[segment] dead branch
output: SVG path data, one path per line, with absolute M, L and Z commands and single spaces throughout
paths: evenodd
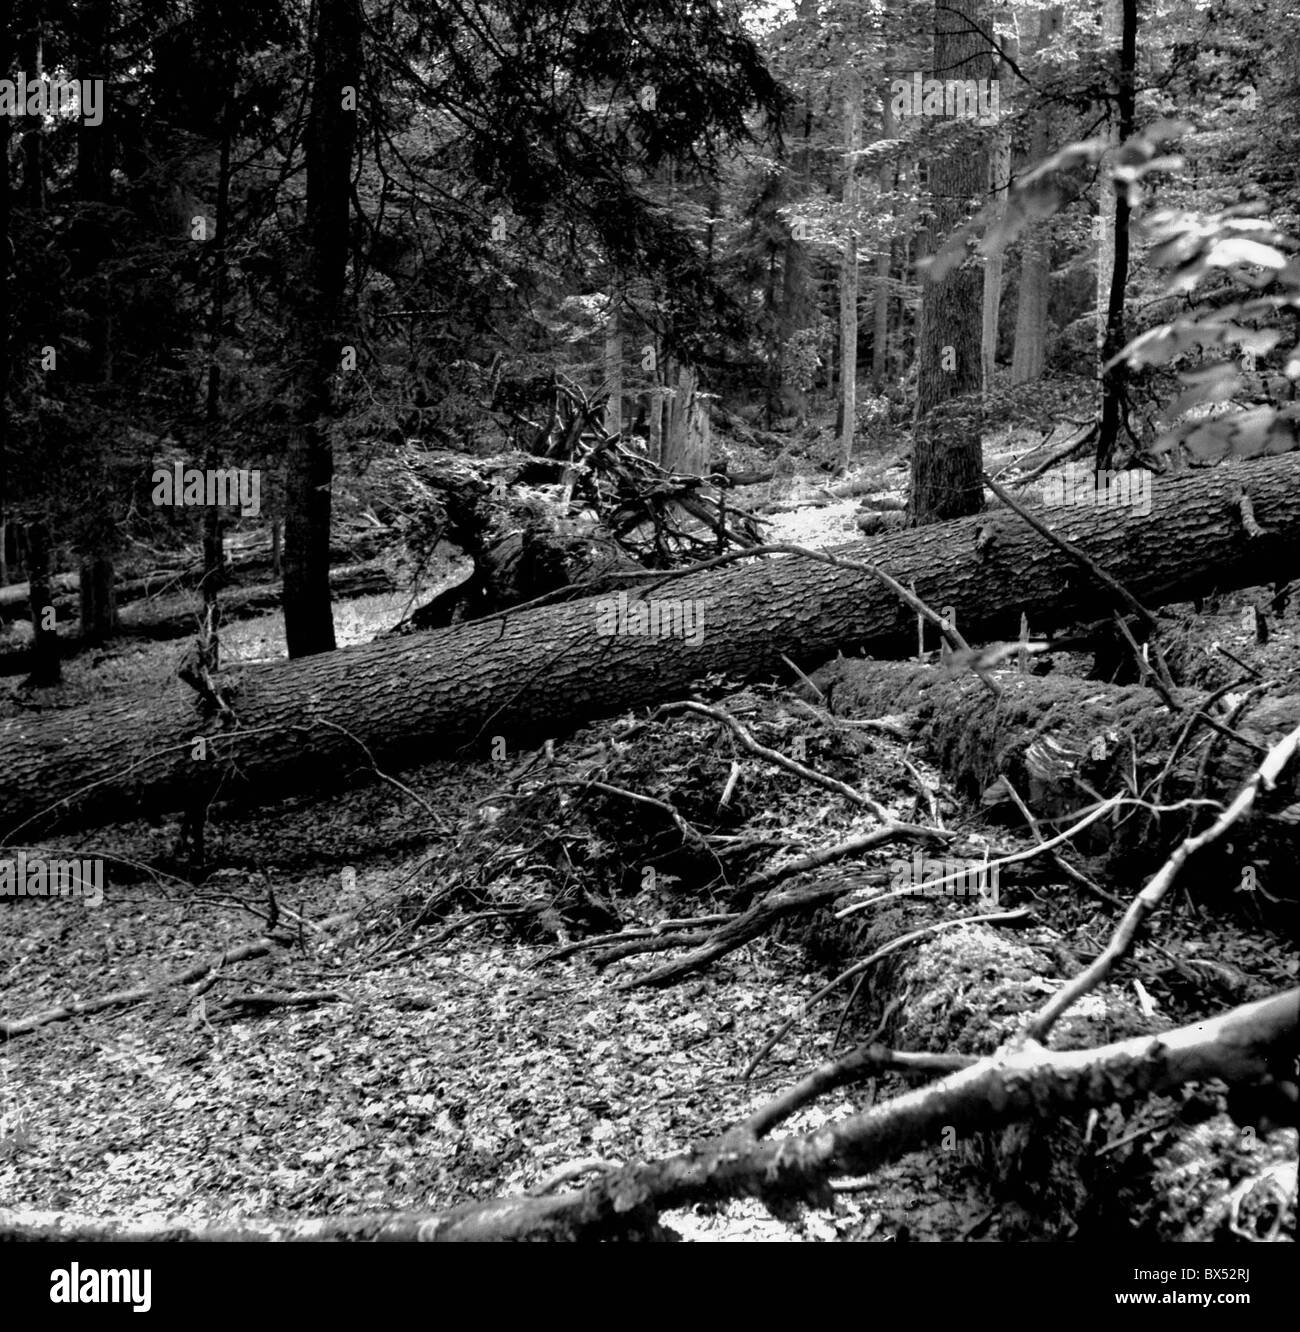
M 222 996 L 223 1009 L 247 1008 L 267 1010 L 279 1007 L 313 1007 L 321 1004 L 341 1001 L 344 997 L 336 991 L 328 990 L 298 992 L 241 992 Z
M 1071 1005 L 1102 982 L 1131 946 L 1142 923 L 1159 905 L 1183 866 L 1194 853 L 1217 839 L 1250 809 L 1262 788 L 1271 790 L 1281 772 L 1300 747 L 1300 726 L 1276 744 L 1236 797 L 1209 828 L 1181 843 L 1132 902 L 1102 952 L 1087 969 L 1071 980 L 1040 1010 L 1029 1027 L 1030 1036 L 1041 1041 Z
M 730 920 L 704 940 L 695 934 L 676 933 L 597 956 L 593 961 L 598 967 L 634 953 L 667 951 L 676 947 L 698 947 L 699 951 L 642 976 L 623 983 L 623 989 L 670 984 L 700 969 L 766 932 L 776 920 L 791 914 L 809 911 L 850 892 L 861 883 L 881 884 L 889 877 L 885 871 L 872 871 L 857 877 L 854 884 L 822 884 L 777 895 L 770 891 L 780 882 L 893 841 L 919 837 L 946 843 L 953 835 L 897 823 L 812 852 L 753 877 L 732 893 L 738 902 L 751 904 L 743 915 Z M 753 901 L 759 892 L 768 892 L 761 900 Z
M 1153 634 L 1158 628 L 1156 617 L 1122 584 L 1077 546 L 1049 528 L 1017 502 L 986 473 L 981 473 L 981 479 L 1005 505 L 1018 515 L 1023 521 L 1086 570 L 1099 582 L 1137 615 L 1148 632 Z M 1154 678 L 1158 680 L 1161 697 L 1172 710 L 1178 710 L 1172 698 L 1174 685 L 1157 646 L 1153 646 L 1156 662 Z M 1139 669 L 1150 669 L 1138 651 Z M 1121 623 L 1121 627 L 1128 638 L 1127 627 Z M 1136 652 L 1136 644 L 1129 640 Z
M 802 1080 L 755 1111 L 742 1125 L 742 1130 L 756 1139 L 761 1138 L 804 1106 L 829 1091 L 890 1072 L 925 1078 L 957 1072 L 978 1062 L 975 1056 L 899 1052 L 868 1042 L 840 1058 L 821 1065 Z
M 263 956 L 288 942 L 285 937 L 269 935 L 227 950 L 206 961 L 200 962 L 184 970 L 131 989 L 113 992 L 96 998 L 77 1001 L 40 1011 L 25 1018 L 0 1021 L 0 1035 L 7 1039 L 26 1034 L 53 1023 L 145 1001 L 165 990 L 202 981 L 228 963 L 242 962 Z M 356 914 L 354 910 L 329 918 L 319 924 L 322 930 L 332 929 L 348 921 Z

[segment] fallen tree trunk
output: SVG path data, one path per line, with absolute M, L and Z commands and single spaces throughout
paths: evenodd
M 499 757 L 498 737 L 512 751 L 597 717 L 679 696 L 710 672 L 742 678 L 784 673 L 784 655 L 815 666 L 838 648 L 864 647 L 878 655 L 904 655 L 915 649 L 915 613 L 869 573 L 804 559 L 782 557 L 672 577 L 659 572 L 627 602 L 589 598 L 275 665 L 231 671 L 219 678 L 237 725 L 200 714 L 179 682 L 147 699 L 123 700 L 38 718 L 24 713 L 0 724 L 0 771 L 6 775 L 0 838 L 62 819 L 81 825 L 176 808 L 215 795 L 265 799 L 323 785 L 373 761 L 393 768 L 442 756 Z M 1151 605 L 1300 575 L 1300 453 L 1158 481 L 1149 515 L 1120 508 L 1065 507 L 1045 511 L 1055 530 Z M 1006 510 L 889 535 L 828 553 L 875 562 L 935 608 L 952 607 L 967 637 L 1015 637 L 1023 612 L 1035 630 L 1108 616 L 1114 593 Z M 1244 512 L 1239 498 L 1244 485 L 1252 503 Z
M 180 599 L 169 598 L 173 607 L 162 613 L 151 603 L 137 602 L 121 614 L 113 638 L 135 638 L 161 642 L 183 638 L 196 632 L 203 619 L 202 601 L 191 595 Z M 331 593 L 335 600 L 398 591 L 398 581 L 381 560 L 333 571 L 330 579 Z M 282 586 L 277 582 L 244 588 L 227 588 L 218 599 L 223 623 L 228 624 L 281 609 Z M 30 668 L 30 647 L 24 641 L 0 647 L 0 677 L 23 673 Z M 103 642 L 90 642 L 81 638 L 74 628 L 61 624 L 59 635 L 61 655 L 66 658 L 92 647 L 103 647 Z
M 50 581 L 56 607 L 68 606 L 73 607 L 78 606 L 79 574 L 70 572 L 55 575 Z M 0 587 L 0 613 L 7 611 L 20 613 L 28 607 L 30 596 L 30 584 L 25 581 Z
M 1137 686 L 1111 686 L 1066 675 L 1033 676 L 1002 671 L 995 676 L 1002 695 L 996 708 L 976 676 L 922 665 L 845 658 L 827 664 L 811 678 L 832 702 L 836 717 L 865 718 L 908 711 L 913 713 L 913 735 L 959 793 L 982 806 L 989 816 L 1007 824 L 1025 827 L 1017 796 L 1052 835 L 1100 796 L 1131 795 L 1135 805 L 1087 827 L 1074 840 L 1078 850 L 1106 858 L 1108 876 L 1121 884 L 1140 882 L 1188 832 L 1197 811 L 1184 801 L 1225 799 L 1238 790 L 1257 766 L 1261 755 L 1300 723 L 1300 695 L 1261 698 L 1246 707 L 1225 736 L 1226 715 L 1204 711 L 1206 695 L 1182 688 L 1173 692 L 1179 711 L 1170 711 L 1156 692 Z M 1247 865 L 1255 870 L 1253 886 L 1293 903 L 1297 896 L 1294 871 L 1296 823 L 1290 808 L 1300 797 L 1300 769 L 1288 769 L 1250 825 L 1248 851 L 1237 838 L 1231 845 L 1201 853 L 1197 878 L 1221 884 L 1225 899 L 1241 883 Z M 1150 805 L 1183 806 L 1163 815 L 1136 804 L 1138 798 Z
M 198 588 L 205 571 L 202 556 L 182 551 L 170 564 L 165 563 L 147 574 L 119 581 L 114 585 L 114 598 L 119 607 L 138 600 L 169 595 L 180 589 L 191 590 Z M 268 582 L 272 570 L 270 539 L 236 543 L 232 537 L 228 543 L 227 568 L 231 583 L 247 584 L 254 576 Z M 353 533 L 344 540 L 335 540 L 331 545 L 330 557 L 332 562 L 349 565 L 365 562 L 378 555 L 396 539 L 390 530 L 381 528 Z M 52 582 L 55 591 L 54 604 L 61 624 L 76 620 L 79 614 L 79 573 L 72 572 L 56 575 Z M 29 583 L 22 582 L 0 587 L 0 620 L 28 615 Z
M 201 612 L 193 605 L 162 615 L 150 614 L 144 606 L 121 615 L 121 634 L 162 641 L 183 637 L 194 631 Z M 331 595 L 338 599 L 398 591 L 398 582 L 382 560 L 366 563 L 332 570 L 330 576 Z M 219 596 L 222 624 L 282 609 L 282 585 L 277 581 L 248 587 L 228 587 Z
M 756 506 L 756 512 L 765 514 L 789 512 L 809 508 L 820 508 L 852 498 L 873 493 L 881 489 L 881 482 L 877 477 L 869 476 L 846 481 L 826 484 L 806 483 L 804 492 L 792 498 L 771 499 L 767 502 Z M 873 507 L 892 508 L 898 501 L 880 501 Z
M 1141 883 L 1154 868 L 1152 882 L 1167 885 L 1194 852 L 1196 872 L 1185 875 L 1181 885 L 1216 910 L 1246 902 L 1252 914 L 1295 914 L 1295 812 L 1300 766 L 1290 762 L 1300 741 L 1300 697 L 1270 700 L 1231 732 L 1233 742 L 1253 760 L 1218 762 L 1202 740 L 1195 732 L 1199 708 L 1161 714 L 1161 699 L 1138 689 L 1104 688 L 1069 680 L 1066 694 L 1034 696 L 1041 681 L 1025 678 L 1021 692 L 1004 679 L 995 715 L 980 694 L 966 694 L 940 671 L 908 665 L 842 659 L 812 677 L 827 702 L 834 693 L 837 715 L 819 718 L 828 727 L 843 728 L 851 713 L 895 706 L 928 689 L 932 692 L 906 720 L 910 732 L 941 760 L 958 786 L 974 772 L 978 783 L 997 773 L 983 800 L 1031 829 L 1038 845 L 1022 850 L 979 855 L 961 870 L 974 870 L 996 895 L 1000 874 L 1034 861 L 1122 908 L 1124 904 L 1060 857 L 1056 849 L 1068 842 L 1073 852 L 1099 846 L 1110 854 L 1112 877 Z M 749 909 L 718 921 L 710 932 L 685 923 L 643 940 L 606 936 L 591 960 L 598 966 L 639 954 L 689 948 L 691 953 L 622 982 L 625 989 L 676 983 L 763 934 L 776 919 L 893 880 L 893 869 L 818 877 L 817 870 L 867 848 L 857 837 L 771 868 L 730 890 L 728 901 Z M 1210 773 L 1232 785 L 1208 800 L 1199 796 Z M 1147 912 L 1159 904 L 1149 885 L 1139 900 Z M 778 892 L 771 889 L 786 877 L 812 880 Z M 1193 819 L 1215 813 L 1209 827 L 1193 831 Z M 936 873 L 915 862 L 915 872 L 935 880 Z M 965 732 L 988 727 L 968 746 Z M 1153 754 L 1146 744 L 1163 736 L 1163 747 Z M 1100 717 L 1106 730 L 1090 730 Z M 837 912 L 841 919 L 861 907 Z M 1096 750 L 1088 736 L 1104 741 Z M 1013 772 L 1021 790 L 1008 783 Z

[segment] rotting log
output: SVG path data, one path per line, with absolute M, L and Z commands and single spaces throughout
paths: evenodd
M 201 715 L 179 681 L 146 697 L 107 702 L 43 717 L 27 712 L 0 723 L 0 838 L 25 836 L 55 816 L 79 825 L 178 809 L 220 795 L 266 800 L 328 784 L 372 760 L 390 769 L 439 757 L 490 757 L 499 737 L 510 752 L 593 719 L 682 696 L 709 673 L 741 678 L 785 676 L 784 656 L 814 667 L 837 649 L 862 648 L 882 657 L 915 650 L 915 614 L 871 574 L 803 558 L 756 559 L 677 577 L 650 575 L 628 604 L 658 603 L 659 629 L 672 620 L 672 633 L 638 633 L 602 599 L 587 598 L 275 665 L 232 670 L 218 679 L 238 724 Z M 1156 480 L 1149 514 L 1125 508 L 1062 507 L 1044 511 L 1049 524 L 1149 605 L 1300 576 L 1300 453 Z M 952 607 L 967 639 L 1014 638 L 1024 613 L 1035 631 L 1107 616 L 1114 596 L 1039 533 L 1005 510 L 892 534 L 838 549 L 841 556 L 874 562 L 935 608 Z M 1248 522 L 1238 499 L 1244 487 L 1251 501 Z
M 1185 801 L 1228 801 L 1256 769 L 1264 752 L 1300 723 L 1300 696 L 1293 694 L 1250 699 L 1226 736 L 1222 730 L 1231 711 L 1207 705 L 1206 693 L 1180 688 L 1172 695 L 1180 710 L 1170 712 L 1156 692 L 1139 686 L 1116 686 L 1055 674 L 1040 677 L 1003 669 L 993 675 L 1001 693 L 995 701 L 973 674 L 907 662 L 884 662 L 846 658 L 827 663 L 811 677 L 840 718 L 860 718 L 909 712 L 914 737 L 956 790 L 1001 823 L 1025 828 L 1017 796 L 1050 836 L 1068 826 L 1099 797 L 1137 796 L 1149 806 L 1180 806 L 1161 815 L 1134 802 L 1081 831 L 1074 843 L 1085 854 L 1105 858 L 1108 877 L 1122 885 L 1140 882 L 1189 831 L 1198 811 Z M 1219 885 L 1221 901 L 1242 885 L 1294 902 L 1297 897 L 1294 864 L 1300 833 L 1293 808 L 1300 797 L 1300 769 L 1294 763 L 1235 835 L 1197 857 L 1193 879 Z

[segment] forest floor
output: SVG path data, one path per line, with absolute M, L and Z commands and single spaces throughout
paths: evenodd
M 109 883 L 104 903 L 26 899 L 0 903 L 0 1018 L 11 1019 L 159 980 L 260 936 L 272 911 L 299 934 L 296 944 L 217 969 L 203 984 L 161 985 L 147 1000 L 41 1026 L 0 1046 L 0 1198 L 6 1206 L 143 1220 L 166 1217 L 217 1225 L 251 1217 L 441 1210 L 459 1202 L 535 1189 L 568 1162 L 653 1160 L 716 1136 L 832 1055 L 840 1008 L 802 1009 L 840 960 L 815 957 L 799 929 L 774 932 L 674 988 L 617 991 L 645 960 L 596 971 L 585 954 L 546 960 L 569 927 L 544 913 L 521 932 L 510 912 L 536 895 L 526 879 L 482 886 L 482 911 L 469 904 L 417 932 L 412 919 L 445 888 L 446 851 L 480 824 L 502 777 L 487 765 L 437 764 L 401 773 L 406 792 L 378 783 L 231 815 L 209 828 L 210 872 L 194 883 L 172 853 L 177 824 L 125 823 L 61 843 L 59 854 L 105 857 Z M 689 1209 L 664 1217 L 687 1240 L 950 1240 L 985 1235 L 990 1205 L 978 1182 L 922 1151 L 839 1187 L 834 1208 L 779 1221 L 755 1202 Z M 58 706 L 169 677 L 181 645 L 160 643 L 78 660 L 42 705 Z M 1286 970 L 1284 941 L 1238 922 L 1176 921 L 1177 936 L 1253 977 L 1261 994 Z M 856 499 L 776 516 L 771 539 L 823 546 L 853 540 Z M 899 775 L 904 754 L 938 791 L 942 778 L 902 744 L 882 740 L 863 779 L 896 818 L 909 817 L 915 792 Z M 625 927 L 712 909 L 707 900 L 668 885 L 617 905 Z M 366 598 L 339 608 L 340 642 L 359 641 L 401 617 L 404 597 Z M 224 645 L 231 659 L 271 658 L 284 650 L 279 615 L 232 626 Z M 850 825 L 825 818 L 822 795 L 804 788 L 784 796 L 779 820 L 827 838 Z M 841 1092 L 798 1112 L 779 1132 L 801 1133 L 862 1106 L 860 1092 Z M 1227 597 L 1202 630 L 1251 658 L 1236 604 Z M 783 1020 L 802 1012 L 802 1020 L 748 1082 L 740 1070 Z M 1146 978 L 1171 1022 L 1199 1016 L 1196 999 Z M 1294 663 L 1299 613 L 1293 608 L 1266 653 Z M 1046 902 L 1045 922 L 1076 929 L 1075 906 Z M 992 835 L 976 815 L 954 809 L 949 825 Z M 266 1006 L 266 995 L 315 994 L 303 1007 Z M 0 707 L 30 709 L 7 681 Z M 356 918 L 327 932 L 318 923 L 343 911 Z M 1099 917 L 1088 926 L 1097 944 L 1107 928 Z

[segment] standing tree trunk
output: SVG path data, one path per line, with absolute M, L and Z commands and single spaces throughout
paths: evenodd
M 352 159 L 357 130 L 361 22 L 356 0 L 319 0 L 312 52 L 314 75 L 306 134 L 306 223 L 294 346 L 295 411 L 286 454 L 284 601 L 287 646 L 291 658 L 333 650 L 335 643 L 329 583 L 329 557 L 333 460 L 326 420 L 332 405 L 331 381 L 339 366 L 344 340 L 342 326 L 349 244 L 348 230 Z
M 43 212 L 45 207 L 44 160 L 44 118 L 40 116 L 24 117 L 24 132 L 21 145 L 23 177 L 20 198 L 23 206 L 38 214 Z M 20 68 L 30 72 L 33 78 L 40 78 L 43 73 L 43 24 L 39 12 L 31 16 L 31 27 L 20 44 Z
M 891 271 L 893 242 L 891 237 L 883 240 L 875 262 L 875 285 L 873 309 L 872 377 L 874 390 L 878 394 L 884 393 L 889 372 L 889 319 L 890 307 L 889 286 Z M 891 140 L 898 134 L 890 97 L 882 95 L 882 139 Z M 888 195 L 894 188 L 894 164 L 887 160 L 879 167 L 879 187 L 882 195 Z
M 608 393 L 605 415 L 605 431 L 611 437 L 622 432 L 623 369 L 623 337 L 618 302 L 619 296 L 617 284 L 611 280 L 604 346 L 604 373 L 605 387 Z
M 79 598 L 80 636 L 86 643 L 99 644 L 117 630 L 118 624 L 114 583 L 114 565 L 112 559 L 102 556 L 96 556 L 81 561 L 79 575 Z
M 842 204 L 844 229 L 839 288 L 840 308 L 840 372 L 841 394 L 840 467 L 846 470 L 851 463 L 856 424 L 856 387 L 858 320 L 857 173 L 857 160 L 861 147 L 862 78 L 859 72 L 851 66 L 844 74 L 843 117 L 845 152 Z
M 647 424 L 647 455 L 654 463 L 661 463 L 664 449 L 663 425 L 664 421 L 664 393 L 659 381 L 660 370 L 656 369 L 654 382 L 647 393 L 649 408 Z
M 1052 243 L 1050 218 L 1030 222 L 1022 233 L 1021 262 L 1012 367 L 1012 384 L 1019 384 L 1037 380 L 1044 371 L 1049 302 Z M 1048 107 L 1037 108 L 1030 131 L 1029 164 L 1031 168 L 1047 156 L 1051 141 L 1051 115 Z M 1060 29 L 1063 18 L 1063 6 L 1055 5 L 1040 12 L 1037 51 L 1041 52 Z
M 1118 354 L 1125 344 L 1125 293 L 1129 264 L 1129 206 L 1126 189 L 1114 188 L 1114 220 L 1111 235 L 1112 261 L 1101 357 L 1103 366 Z M 1110 468 L 1122 423 L 1126 418 L 1127 365 L 1120 361 L 1102 371 L 1102 409 L 1097 448 L 1097 467 Z M 1118 137 L 1121 143 L 1134 134 L 1137 13 L 1137 0 L 1122 0 L 1122 20 L 1118 99 L 1119 116 Z M 1115 0 L 1107 0 L 1108 14 Z M 1099 268 L 1099 311 L 1101 273 Z M 1103 176 L 1103 192 L 1108 178 Z
M 780 345 L 782 360 L 783 405 L 792 410 L 801 426 L 806 423 L 809 410 L 807 394 L 808 381 L 794 382 L 789 372 L 788 355 L 791 338 L 808 323 L 809 269 L 807 251 L 802 243 L 791 234 L 784 240 L 783 289 L 780 316 Z
M 81 638 L 88 643 L 101 644 L 117 632 L 118 622 L 114 592 L 114 566 L 112 558 L 106 552 L 100 551 L 81 559 L 79 566 L 80 583 L 79 606 Z
M 115 304 L 107 260 L 115 243 L 102 206 L 111 198 L 112 128 L 106 105 L 104 121 L 96 127 L 78 119 L 75 182 L 79 199 L 94 206 L 85 212 L 86 253 L 99 270 L 85 276 L 89 354 L 86 381 L 102 392 L 108 389 L 113 377 L 112 312 Z M 116 535 L 107 458 L 99 461 L 101 483 L 111 499 L 92 515 L 78 516 L 76 544 L 80 557 L 80 634 L 87 642 L 100 643 L 112 635 L 117 628 L 112 559 Z M 109 37 L 112 18 L 112 0 L 86 0 L 78 8 L 77 53 L 79 79 L 102 80 L 111 87 Z
M 1027 227 L 1022 248 L 1011 378 L 1013 384 L 1021 384 L 1038 379 L 1044 371 L 1049 297 L 1051 251 L 1050 227 L 1046 221 L 1038 220 Z M 1035 132 L 1034 157 L 1041 160 L 1037 138 Z
M 778 330 L 778 350 L 781 368 L 781 378 L 786 410 L 792 410 L 801 426 L 806 423 L 809 412 L 808 392 L 815 384 L 812 374 L 795 381 L 791 373 L 791 342 L 797 333 L 808 326 L 812 303 L 810 285 L 810 261 L 802 227 L 797 224 L 794 228 L 787 227 L 781 245 L 783 273 Z M 801 129 L 800 140 L 793 157 L 793 179 L 789 184 L 802 198 L 807 196 L 810 184 L 810 161 L 811 107 L 805 98 L 797 114 Z
M 1011 112 L 1011 68 L 1006 59 L 997 58 L 993 76 L 999 80 L 1000 117 L 994 133 L 992 150 L 989 156 L 989 187 L 994 203 L 993 227 L 998 228 L 1005 214 L 1012 159 Z M 987 257 L 984 276 L 981 346 L 981 372 L 982 390 L 986 398 L 991 392 L 996 365 L 1004 262 L 1004 247 L 1000 242 Z M 1014 9 L 1008 9 L 1008 15 L 1013 31 L 1003 42 L 1003 55 L 1013 62 L 1018 62 L 1020 50 Z
M 979 267 L 967 260 L 936 279 L 923 278 L 918 338 L 917 404 L 908 517 L 916 525 L 972 514 L 982 509 L 980 411 L 982 307 L 982 277 Z M 965 134 L 953 136 L 930 168 L 932 211 L 929 250 L 935 254 L 949 234 L 965 221 L 971 200 L 982 198 L 987 186 L 987 159 L 978 132 L 969 127 Z M 942 79 L 988 79 L 992 61 L 984 35 L 989 25 L 981 0 L 935 0 L 934 70 Z
M 7 585 L 9 573 L 7 555 L 8 524 L 6 459 L 8 455 L 8 414 L 9 356 L 7 331 L 10 327 L 8 289 L 11 250 L 9 236 L 10 211 L 9 148 L 11 129 L 10 117 L 0 117 L 0 161 L 7 165 L 0 175 L 0 307 L 0 329 L 5 330 L 0 336 L 0 589 Z M 6 70 L 10 68 L 12 15 L 7 19 L 0 19 L 0 62 Z
M 704 453 L 707 443 L 699 418 L 703 409 L 697 397 L 697 377 L 694 369 L 683 363 L 678 367 L 677 384 L 670 403 L 669 422 L 665 436 L 661 464 L 667 471 L 702 476 L 707 470 L 707 457 Z
M 770 240 L 766 243 L 767 261 L 764 288 L 762 323 L 764 328 L 765 362 L 763 377 L 764 405 L 764 425 L 769 430 L 774 428 L 779 414 L 782 373 L 777 291 L 778 251 L 776 244 Z M 768 198 L 767 207 L 774 208 L 775 201 Z M 767 220 L 769 225 L 776 220 L 770 216 Z
M 51 578 L 50 534 L 44 513 L 37 512 L 25 521 L 26 534 L 29 614 L 33 633 L 29 672 L 25 682 L 28 687 L 46 687 L 58 684 L 61 678 L 60 651 L 55 624 Z M 9 236 L 10 200 L 8 147 L 11 121 L 5 116 L 3 126 L 4 166 L 3 179 L 0 183 L 0 205 L 3 209 L 3 252 L 0 256 L 6 280 L 0 283 L 5 292 L 0 300 L 7 305 L 8 275 L 11 253 Z M 24 165 L 28 175 L 24 182 L 24 202 L 36 212 L 44 200 L 43 182 L 34 184 L 30 174 L 33 169 L 43 169 L 43 157 L 39 143 L 25 146 Z M 2 469 L 8 442 L 8 415 L 6 407 L 9 371 L 8 336 L 0 336 L 0 409 L 3 416 L 0 437 L 0 465 Z M 11 57 L 16 54 L 11 14 L 4 22 L 3 60 L 6 71 L 11 67 Z M 0 507 L 5 503 L 4 477 L 0 474 Z M 7 330 L 9 312 L 5 307 L 3 327 Z M 40 131 L 35 128 L 29 138 L 38 137 Z
M 221 467 L 221 396 L 222 384 L 220 350 L 225 317 L 228 274 L 227 234 L 230 224 L 230 189 L 233 170 L 231 156 L 235 129 L 234 70 L 225 64 L 222 70 L 224 92 L 217 177 L 215 232 L 212 241 L 213 290 L 208 325 L 207 390 L 203 409 L 206 431 L 205 468 L 213 469 Z M 218 599 L 226 580 L 226 570 L 222 512 L 218 505 L 209 505 L 204 512 L 203 535 L 204 570 L 201 584 L 203 597 L 205 631 L 214 632 L 218 618 Z M 216 646 L 212 642 L 209 667 L 216 670 Z
M 28 549 L 29 603 L 33 634 L 29 673 L 24 683 L 29 688 L 51 687 L 61 682 L 60 647 L 56 629 L 51 580 L 51 546 L 49 530 L 45 522 L 38 518 L 27 525 Z

